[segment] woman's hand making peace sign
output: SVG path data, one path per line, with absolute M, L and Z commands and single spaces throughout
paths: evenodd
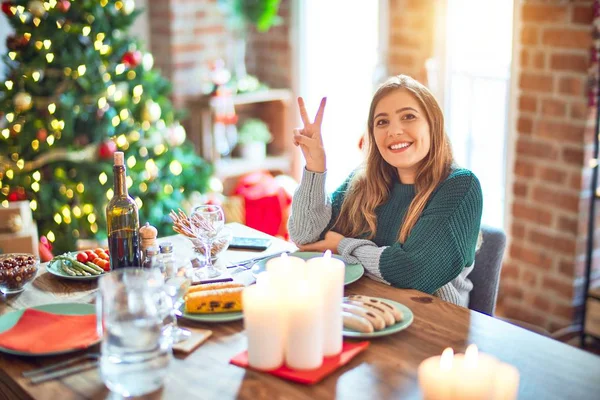
M 302 152 L 306 162 L 306 166 L 307 170 L 320 173 L 325 172 L 326 168 L 326 158 L 321 135 L 321 128 L 326 102 L 325 96 L 321 101 L 319 108 L 315 117 L 314 122 L 311 122 L 308 116 L 303 98 L 299 96 L 298 101 L 299 109 L 303 124 L 303 128 L 294 129 L 294 144 L 301 147 Z

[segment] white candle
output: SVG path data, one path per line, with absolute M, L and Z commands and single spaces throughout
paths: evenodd
M 270 370 L 275 369 L 282 365 L 284 360 L 284 323 L 282 319 L 276 293 L 271 286 L 266 277 L 261 277 L 261 284 L 247 287 L 243 290 L 242 295 L 244 323 L 248 344 L 248 360 L 251 367 L 262 370 Z
M 464 354 L 453 355 L 452 349 L 446 349 L 441 357 L 430 357 L 421 363 L 418 370 L 419 382 L 425 400 L 513 400 L 517 398 L 519 379 L 519 374 L 517 369 L 510 365 L 501 363 L 495 358 L 489 355 L 479 353 L 476 345 L 470 345 Z
M 418 379 L 423 395 L 423 400 L 450 400 L 453 396 L 453 387 L 454 379 L 453 372 L 454 354 L 452 348 L 446 348 L 443 352 L 441 356 L 437 356 L 431 357 L 425 360 L 419 365 L 418 372 Z
M 307 370 L 319 368 L 322 364 L 323 360 L 323 342 L 321 309 L 322 311 L 321 300 L 318 290 L 306 280 L 300 280 L 290 287 L 287 306 L 288 311 L 286 344 L 285 349 L 285 357 L 287 366 L 293 369 L 302 370 Z
M 504 363 L 499 363 L 496 368 L 494 382 L 494 400 L 513 400 L 517 399 L 519 383 L 519 372 L 514 366 Z
M 343 261 L 331 257 L 331 251 L 327 250 L 323 257 L 319 257 L 308 260 L 306 267 L 308 276 L 311 283 L 314 283 L 320 292 L 322 299 L 323 337 L 323 351 L 325 356 L 332 356 L 337 355 L 342 351 L 343 337 L 342 333 L 343 327 L 343 320 L 341 310 L 343 298 L 345 265 Z
M 455 398 L 467 400 L 484 400 L 493 398 L 493 379 L 497 361 L 494 357 L 479 353 L 476 345 L 473 344 L 468 346 L 464 355 L 456 355 L 454 362 L 454 373 L 457 378 L 455 381 Z
M 271 286 L 275 292 L 276 296 L 274 303 L 278 305 L 278 312 L 283 324 L 283 338 L 285 344 L 288 330 L 288 319 L 290 314 L 288 305 L 290 290 L 296 282 L 305 276 L 305 260 L 297 257 L 291 257 L 284 253 L 279 257 L 272 258 L 266 262 L 266 272 L 259 274 L 257 281 L 257 285 L 261 285 L 261 278 L 263 275 L 267 276 Z

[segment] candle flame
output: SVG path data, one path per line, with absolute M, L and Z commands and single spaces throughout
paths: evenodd
M 452 365 L 454 353 L 452 348 L 446 348 L 443 352 L 440 359 L 440 369 L 443 370 L 450 370 L 452 367 Z
M 467 347 L 467 348 L 465 352 L 465 363 L 468 368 L 475 368 L 477 367 L 478 359 L 478 349 L 476 345 L 472 344 Z
M 330 251 L 329 249 L 324 252 L 323 258 L 328 259 L 332 258 L 331 257 L 331 253 L 332 255 L 331 249 Z

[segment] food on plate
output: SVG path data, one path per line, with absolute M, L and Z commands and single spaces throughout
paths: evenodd
M 343 326 L 358 332 L 367 333 L 373 333 L 374 329 L 373 325 L 365 318 L 351 313 L 346 311 L 342 311 L 343 321 Z
M 363 333 L 369 333 L 382 330 L 403 320 L 402 312 L 391 302 L 381 299 L 357 295 L 352 295 L 345 298 L 342 304 L 343 327 Z
M 99 275 L 110 270 L 109 261 L 102 258 L 96 253 L 92 251 L 84 251 L 76 253 L 67 253 L 57 256 L 52 260 L 57 262 L 58 269 L 62 272 L 70 276 L 90 276 Z
M 241 295 L 244 287 L 235 287 L 233 288 L 218 289 L 208 290 L 204 290 L 188 292 L 184 297 L 185 303 L 185 311 L 188 313 L 210 313 L 233 312 L 242 310 L 242 304 Z
M 384 319 L 386 326 L 390 326 L 395 324 L 395 319 L 392 313 L 388 310 L 379 306 L 370 303 L 366 303 L 355 300 L 346 300 L 345 303 L 363 307 L 382 317 Z
M 343 303 L 342 306 L 342 310 L 349 313 L 353 314 L 366 319 L 369 321 L 375 330 L 383 330 L 386 326 L 385 320 L 379 315 L 363 307 L 351 304 Z
M 394 305 L 384 300 L 379 299 L 371 297 L 359 295 L 349 295 L 348 299 L 362 302 L 374 305 L 386 309 L 392 313 L 396 322 L 400 322 L 404 319 L 401 311 L 397 309 Z
M 219 283 L 203 284 L 191 286 L 187 291 L 187 294 L 191 294 L 189 293 L 204 291 L 221 289 L 234 288 L 244 287 L 244 285 L 240 283 L 230 282 L 217 282 Z

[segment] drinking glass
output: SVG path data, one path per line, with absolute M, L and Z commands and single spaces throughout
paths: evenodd
M 162 284 L 161 278 L 149 271 L 137 268 L 124 268 L 105 275 L 99 278 L 96 306 L 97 311 L 98 331 L 102 338 L 101 347 L 100 372 L 102 380 L 110 390 L 124 397 L 139 396 L 155 391 L 164 385 L 171 356 L 171 342 L 169 337 L 163 334 L 163 318 L 159 303 Z
M 169 302 L 172 308 L 171 313 L 172 317 L 169 324 L 169 334 L 173 343 L 178 343 L 187 339 L 191 336 L 191 331 L 178 327 L 176 315 L 183 301 L 183 297 L 192 283 L 194 272 L 192 264 L 188 261 L 176 260 L 173 269 L 165 273 L 164 282 L 164 292 L 169 298 Z
M 212 278 L 221 275 L 221 272 L 214 267 L 212 262 L 211 251 L 213 243 L 223 228 L 225 223 L 224 213 L 221 207 L 217 205 L 201 205 L 194 208 L 191 215 L 192 225 L 194 232 L 204 245 L 205 267 L 205 273 L 207 278 Z

